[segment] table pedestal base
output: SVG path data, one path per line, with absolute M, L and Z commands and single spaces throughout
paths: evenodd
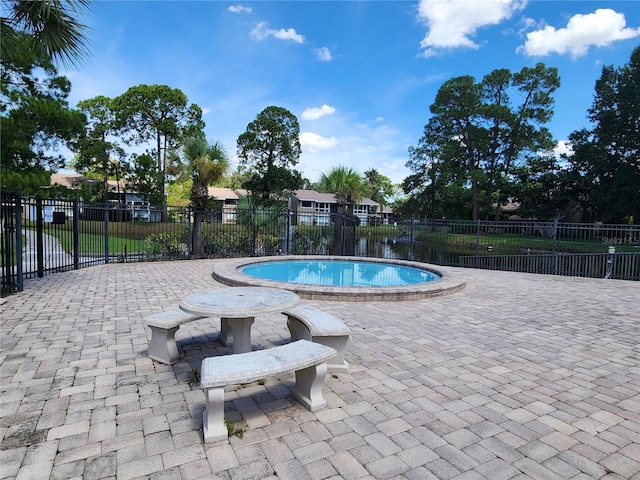
M 221 328 L 219 338 L 222 344 L 226 346 L 233 346 L 233 354 L 252 352 L 251 335 L 251 328 L 254 321 L 254 317 L 245 317 L 243 318 L 221 318 Z

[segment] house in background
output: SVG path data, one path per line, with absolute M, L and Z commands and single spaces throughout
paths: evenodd
M 231 224 L 235 223 L 236 219 L 236 212 L 238 201 L 242 195 L 237 192 L 237 191 L 230 188 L 216 187 L 208 187 L 208 196 L 217 202 L 221 205 L 221 212 L 218 220 L 220 223 Z
M 107 201 L 114 210 L 123 208 L 127 210 L 126 220 L 153 222 L 160 222 L 162 216 L 160 211 L 152 207 L 149 202 L 145 201 L 135 192 L 127 191 L 125 181 L 107 180 Z M 51 185 L 60 185 L 72 189 L 77 189 L 83 184 L 102 185 L 102 180 L 87 178 L 80 174 L 55 173 L 51 175 L 50 182 Z
M 337 214 L 338 206 L 334 193 L 322 193 L 314 190 L 298 189 L 288 198 L 288 208 L 292 213 L 292 225 L 311 225 L 324 226 L 332 224 L 332 214 Z M 108 180 L 108 202 L 114 210 L 122 211 L 124 206 L 126 213 L 125 221 L 138 221 L 157 222 L 161 221 L 162 210 L 153 207 L 134 192 L 127 191 L 125 182 L 121 181 Z M 218 187 L 208 187 L 208 196 L 220 206 L 204 221 L 228 224 L 235 224 L 239 199 L 248 196 L 247 190 Z M 353 205 L 353 214 L 358 217 L 362 226 L 391 223 L 393 218 L 393 212 L 391 208 L 386 206 L 381 210 L 379 204 L 370 198 L 362 198 L 359 203 Z M 51 175 L 51 185 L 60 185 L 72 189 L 78 189 L 81 184 L 100 185 L 102 180 L 87 178 L 79 174 L 70 174 L 56 173 Z
M 295 191 L 293 195 L 289 198 L 288 205 L 289 210 L 293 212 L 293 216 L 292 223 L 302 225 L 331 225 L 331 215 L 337 213 L 338 205 L 334 194 L 330 193 L 323 193 L 312 190 L 299 189 Z M 379 204 L 373 200 L 365 197 L 361 199 L 359 203 L 353 205 L 353 214 L 358 217 L 360 221 L 360 225 L 365 226 L 377 223 L 384 223 L 385 218 L 392 218 L 393 213 L 389 207 L 384 216 L 378 212 L 379 208 Z
M 293 195 L 289 197 L 288 204 L 288 209 L 293 212 L 292 225 L 317 225 L 319 226 L 330 225 L 331 221 L 331 214 L 337 213 L 337 204 L 334 194 L 322 193 L 312 190 L 299 189 L 295 191 Z

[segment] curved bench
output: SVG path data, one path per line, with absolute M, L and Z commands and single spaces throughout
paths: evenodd
M 170 310 L 145 317 L 145 321 L 151 330 L 151 338 L 148 349 L 148 356 L 156 361 L 167 364 L 172 364 L 176 362 L 179 356 L 175 338 L 175 334 L 181 325 L 193 321 L 206 317 L 189 314 L 180 310 Z
M 294 372 L 296 380 L 291 392 L 307 409 L 313 412 L 326 407 L 326 401 L 322 395 L 323 382 L 327 372 L 326 361 L 335 355 L 336 351 L 332 348 L 305 340 L 298 341 L 268 349 L 232 355 L 205 358 L 202 363 L 200 385 L 205 391 L 205 410 L 203 414 L 203 430 L 205 443 L 228 439 L 228 432 L 224 422 L 224 386 L 249 383 L 275 375 Z
M 291 334 L 291 341 L 304 339 L 334 348 L 338 353 L 327 362 L 328 372 L 343 373 L 348 373 L 349 363 L 344 359 L 350 336 L 349 328 L 338 318 L 324 311 L 308 305 L 300 305 L 296 307 L 283 312 L 288 317 L 287 324 Z

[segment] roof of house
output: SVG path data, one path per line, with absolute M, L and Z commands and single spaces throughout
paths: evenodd
M 313 190 L 299 189 L 294 192 L 293 196 L 301 201 L 312 201 L 328 203 L 336 203 L 335 195 L 331 193 L 323 193 Z
M 393 210 L 391 206 L 385 205 L 380 213 L 385 214 L 392 214 L 393 212 Z
M 208 196 L 217 200 L 235 199 L 239 198 L 238 194 L 234 190 L 230 188 L 216 187 L 208 187 Z
M 63 173 L 53 173 L 50 178 L 50 185 L 60 185 L 69 188 L 76 188 L 79 184 L 86 183 L 102 183 L 102 180 L 98 179 L 93 179 L 87 178 L 80 174 L 76 173 L 69 174 Z M 121 180 L 118 182 L 114 180 L 107 180 L 107 184 L 110 191 L 118 191 L 119 186 L 120 191 L 124 191 L 125 183 Z
M 337 203 L 334 193 L 324 193 L 313 190 L 299 189 L 294 192 L 293 196 L 301 201 L 312 201 L 328 203 Z M 378 203 L 371 199 L 366 197 L 364 197 L 356 204 L 361 205 L 378 205 Z

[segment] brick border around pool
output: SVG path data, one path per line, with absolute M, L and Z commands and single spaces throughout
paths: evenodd
M 230 286 L 259 286 L 280 288 L 292 291 L 305 299 L 363 302 L 368 301 L 398 301 L 415 300 L 451 294 L 462 290 L 466 284 L 466 279 L 444 267 L 417 262 L 388 259 L 373 259 L 366 257 L 319 256 L 289 255 L 283 256 L 236 258 L 216 263 L 212 273 L 213 279 Z M 420 284 L 385 287 L 341 287 L 297 284 L 275 281 L 247 276 L 238 271 L 239 267 L 255 263 L 289 260 L 305 260 L 303 259 L 324 260 L 368 261 L 406 266 L 429 271 L 440 276 L 437 280 Z

